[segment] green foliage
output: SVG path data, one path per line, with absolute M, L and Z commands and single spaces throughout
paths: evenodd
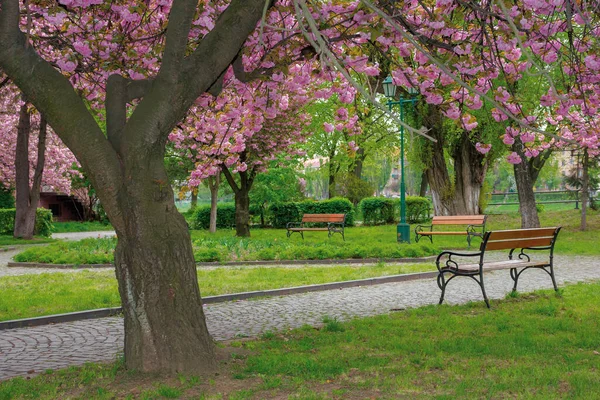
M 395 219 L 396 203 L 397 202 L 392 199 L 381 197 L 369 197 L 371 198 L 366 198 L 361 201 L 358 206 L 363 216 L 363 225 L 374 225 L 387 223 L 388 224 L 393 223 Z
M 36 210 L 35 235 L 46 237 L 52 236 L 51 235 L 53 227 L 52 222 L 52 211 L 43 208 L 39 208 Z M 0 234 L 12 234 L 14 230 L 14 225 L 16 209 L 0 209 Z
M 375 190 L 374 185 L 364 180 L 359 178 L 353 174 L 345 174 L 337 177 L 336 182 L 335 193 L 338 195 L 349 199 L 352 204 L 358 204 L 362 199 L 371 195 Z
M 336 197 L 328 200 L 318 201 L 309 200 L 301 202 L 291 202 L 274 204 L 270 206 L 269 211 L 272 218 L 272 225 L 276 228 L 284 228 L 288 222 L 299 222 L 304 214 L 346 214 L 346 226 L 353 226 L 354 222 L 354 208 L 352 204 L 347 198 Z
M 235 226 L 235 205 L 232 203 L 225 203 L 217 205 L 217 228 L 230 228 Z M 210 213 L 211 207 L 210 206 L 202 206 L 197 208 L 193 215 L 191 225 L 193 229 L 208 229 L 210 225 Z
M 11 189 L 6 188 L 2 185 L 0 185 L 0 209 L 10 209 L 15 207 L 15 203 L 13 195 Z
M 536 209 L 538 213 L 540 213 L 544 212 L 545 208 L 545 205 L 543 204 L 536 204 Z
M 412 224 L 415 223 L 420 223 L 425 221 L 430 218 L 429 216 L 429 212 L 431 208 L 431 204 L 429 200 L 425 197 L 413 196 L 406 196 L 406 214 L 407 222 Z

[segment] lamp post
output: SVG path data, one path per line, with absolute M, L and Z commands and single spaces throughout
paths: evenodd
M 400 159 L 400 173 L 401 177 L 400 182 L 400 221 L 397 227 L 397 241 L 400 242 L 410 243 L 410 227 L 408 223 L 406 223 L 406 199 L 405 194 L 406 190 L 405 185 L 404 162 L 404 126 L 401 124 L 400 131 L 401 156 Z M 383 87 L 384 93 L 388 100 L 387 104 L 391 112 L 395 104 L 400 105 L 400 120 L 404 123 L 404 103 L 411 103 L 413 106 L 417 99 L 413 97 L 417 94 L 417 90 L 412 87 L 408 88 L 408 92 L 411 97 L 410 99 L 399 98 L 399 100 L 394 100 L 396 92 L 396 87 L 393 83 L 392 79 L 389 75 L 383 82 Z

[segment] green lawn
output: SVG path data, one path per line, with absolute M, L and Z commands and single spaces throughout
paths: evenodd
M 438 254 L 441 248 L 467 249 L 466 237 L 460 236 L 437 236 L 433 245 L 425 238 L 418 243 L 402 244 L 396 243 L 396 229 L 395 225 L 369 227 L 351 227 L 346 229 L 346 241 L 342 241 L 340 234 L 328 239 L 326 232 L 306 232 L 304 241 L 297 233 L 287 238 L 285 229 L 253 229 L 251 238 L 237 238 L 233 229 L 222 229 L 211 235 L 206 231 L 191 231 L 196 261 L 294 260 L 368 258 L 391 258 L 420 257 Z M 557 254 L 586 255 L 600 255 L 600 212 L 590 210 L 588 221 L 588 231 L 584 232 L 579 231 L 580 210 L 570 210 L 541 212 L 540 217 L 542 226 L 563 226 L 556 248 Z M 64 242 L 29 249 L 15 257 L 16 261 L 31 262 L 80 264 L 95 263 L 112 263 L 116 239 L 88 239 L 77 242 Z M 509 214 L 489 215 L 487 229 L 491 230 L 520 228 L 520 214 Z M 472 241 L 474 250 L 480 244 L 479 238 Z M 450 226 L 445 229 L 454 230 L 457 228 Z
M 114 229 L 112 225 L 95 221 L 78 222 L 76 221 L 71 221 L 67 222 L 53 222 L 53 226 L 52 233 L 78 232 L 109 231 Z
M 600 283 L 566 286 L 558 296 L 549 290 L 496 302 L 490 311 L 481 302 L 459 306 L 431 306 L 343 323 L 329 318 L 319 330 L 309 327 L 279 334 L 267 333 L 259 340 L 232 342 L 221 346 L 220 352 L 230 355 L 220 365 L 218 374 L 203 377 L 185 376 L 162 378 L 125 371 L 121 362 L 104 365 L 93 364 L 50 373 L 28 380 L 20 378 L 0 383 L 0 399 L 44 399 L 67 398 L 102 399 L 117 398 L 144 399 L 156 398 L 233 399 L 430 399 L 488 399 L 513 398 L 536 399 L 600 399 L 600 314 Z
M 49 273 L 37 275 L 26 275 L 0 278 L 0 321 L 25 318 L 92 309 L 121 306 L 114 272 L 98 271 L 81 271 L 76 273 Z M 197 271 L 202 296 L 209 296 L 272 289 L 367 278 L 389 275 L 401 274 L 435 269 L 434 264 L 390 265 L 381 263 L 370 266 L 333 266 L 286 268 L 277 267 L 269 268 L 219 268 Z
M 4 246 L 8 247 L 18 245 L 38 244 L 55 242 L 56 240 L 49 238 L 39 237 L 35 237 L 32 240 L 16 239 L 11 235 L 0 235 L 0 247 Z

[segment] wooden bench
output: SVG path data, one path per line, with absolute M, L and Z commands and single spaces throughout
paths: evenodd
M 427 236 L 433 244 L 433 236 L 438 235 L 466 235 L 469 247 L 470 247 L 472 236 L 482 237 L 485 232 L 486 215 L 469 215 L 465 216 L 434 216 L 431 225 L 417 225 L 415 229 L 415 242 L 418 242 L 421 236 Z M 443 225 L 466 225 L 466 229 L 458 231 L 433 231 L 433 226 L 440 226 Z M 430 228 L 427 231 L 423 230 L 425 228 Z
M 346 214 L 304 214 L 301 222 L 289 222 L 286 226 L 288 239 L 291 234 L 296 232 L 301 234 L 303 240 L 304 239 L 303 235 L 304 231 L 328 231 L 328 237 L 330 237 L 336 233 L 340 233 L 345 242 L 344 231 Z M 316 226 L 314 225 L 321 225 L 321 226 Z M 322 226 L 324 224 L 327 226 Z
M 540 268 L 550 275 L 555 290 L 558 290 L 554 274 L 553 261 L 554 246 L 561 227 L 507 230 L 485 232 L 479 252 L 473 253 L 462 253 L 450 251 L 444 251 L 436 258 L 436 265 L 439 272 L 437 279 L 437 283 L 442 292 L 439 303 L 443 302 L 447 284 L 457 276 L 466 276 L 475 280 L 481 288 L 484 300 L 489 309 L 490 305 L 485 290 L 483 276 L 484 271 L 503 269 L 510 269 L 510 276 L 514 282 L 513 291 L 517 290 L 518 279 L 525 270 L 532 268 Z M 485 262 L 484 258 L 487 251 L 494 250 L 509 250 L 507 261 Z M 452 257 L 479 257 L 478 263 L 465 263 Z M 536 252 L 537 259 L 530 258 L 530 252 Z M 517 249 L 521 249 L 515 257 L 514 256 Z M 546 251 L 540 254 L 539 251 Z M 447 273 L 450 277 L 446 278 Z

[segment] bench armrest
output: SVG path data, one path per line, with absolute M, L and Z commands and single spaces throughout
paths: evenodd
M 452 256 L 463 257 L 481 257 L 483 252 L 466 253 L 462 253 L 450 251 L 442 251 L 436 259 L 436 267 L 441 271 L 440 263 L 443 257 L 447 255 L 447 259 L 444 264 L 445 267 L 452 265 L 458 268 L 458 263 L 452 259 Z
M 423 231 L 423 228 L 428 227 L 430 232 L 433 228 L 433 224 L 429 225 L 417 225 L 414 230 L 415 234 L 417 234 L 422 231 Z
M 335 227 L 342 227 L 342 229 L 345 225 L 345 223 L 343 222 L 329 222 L 328 224 L 328 228 Z
M 289 229 L 295 227 L 300 227 L 302 226 L 302 222 L 288 222 L 286 225 L 286 229 Z

